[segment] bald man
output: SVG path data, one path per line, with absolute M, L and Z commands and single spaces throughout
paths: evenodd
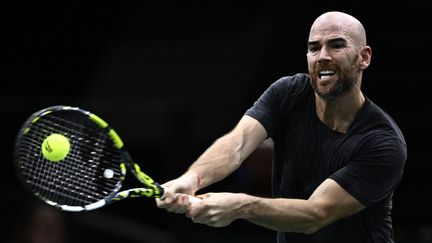
M 243 219 L 264 227 L 277 231 L 277 242 L 340 242 L 361 243 L 394 242 L 391 215 L 393 193 L 401 179 L 407 155 L 406 144 L 402 133 L 393 119 L 361 92 L 362 73 L 371 63 L 372 50 L 367 44 L 364 27 L 356 18 L 341 12 L 327 12 L 318 17 L 311 26 L 307 47 L 308 74 L 299 73 L 276 80 L 246 112 L 234 129 L 214 142 L 189 168 L 182 176 L 164 184 L 167 198 L 155 201 L 159 207 L 175 213 L 185 213 L 193 222 L 218 227 L 226 226 L 237 219 Z M 272 198 L 265 198 L 239 193 L 209 193 L 202 195 L 194 195 L 197 191 L 224 178 L 238 168 L 245 159 L 268 137 L 274 141 L 273 153 Z M 202 201 L 190 204 L 186 196 L 178 196 L 179 192 L 197 196 Z

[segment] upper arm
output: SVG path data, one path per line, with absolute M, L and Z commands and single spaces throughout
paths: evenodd
M 267 137 L 267 133 L 263 125 L 254 118 L 250 117 L 251 116 L 244 115 L 236 126 L 227 136 L 235 141 L 236 146 L 236 150 L 240 151 L 240 161 L 242 161 L 248 157 Z
M 313 208 L 317 209 L 317 213 L 319 220 L 319 228 L 329 224 L 339 219 L 349 216 L 358 212 L 365 208 L 361 203 L 344 189 L 338 183 L 332 179 L 327 179 L 321 183 L 313 193 L 308 200 L 313 204 Z

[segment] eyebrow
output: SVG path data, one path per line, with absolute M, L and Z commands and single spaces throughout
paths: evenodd
M 332 44 L 332 43 L 341 42 L 345 43 L 347 42 L 345 38 L 337 37 L 339 38 L 334 38 L 327 41 L 327 43 Z M 320 42 L 318 41 L 308 41 L 308 44 L 306 45 L 310 46 L 314 46 L 319 45 Z

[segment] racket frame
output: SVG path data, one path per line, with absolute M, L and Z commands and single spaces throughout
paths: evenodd
M 17 136 L 15 143 L 14 160 L 16 172 L 19 179 L 27 190 L 46 203 L 62 210 L 73 212 L 88 211 L 100 208 L 111 203 L 129 198 L 143 197 L 158 198 L 164 198 L 164 191 L 163 187 L 142 171 L 138 164 L 133 161 L 129 153 L 125 150 L 123 142 L 118 134 L 103 119 L 91 112 L 77 107 L 58 105 L 45 108 L 34 113 L 27 119 L 21 127 Z M 108 135 L 111 139 L 116 149 L 118 149 L 121 155 L 122 161 L 119 165 L 121 173 L 119 181 L 114 190 L 113 190 L 104 198 L 95 202 L 86 205 L 80 206 L 62 205 L 47 198 L 32 189 L 30 185 L 26 182 L 26 178 L 22 174 L 20 170 L 20 154 L 17 148 L 21 147 L 22 137 L 32 129 L 31 124 L 37 123 L 40 118 L 56 111 L 65 111 L 80 112 L 89 117 L 89 119 L 102 128 Z M 121 191 L 126 177 L 127 171 L 131 172 L 137 180 L 141 182 L 145 186 L 143 187 L 133 188 Z

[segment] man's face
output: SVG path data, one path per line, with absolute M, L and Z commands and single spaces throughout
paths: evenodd
M 353 40 L 342 27 L 336 24 L 326 24 L 312 29 L 309 37 L 307 57 L 309 73 L 312 81 L 312 86 L 319 97 L 325 100 L 331 100 L 341 96 L 351 90 L 358 80 L 360 72 L 360 54 Z

